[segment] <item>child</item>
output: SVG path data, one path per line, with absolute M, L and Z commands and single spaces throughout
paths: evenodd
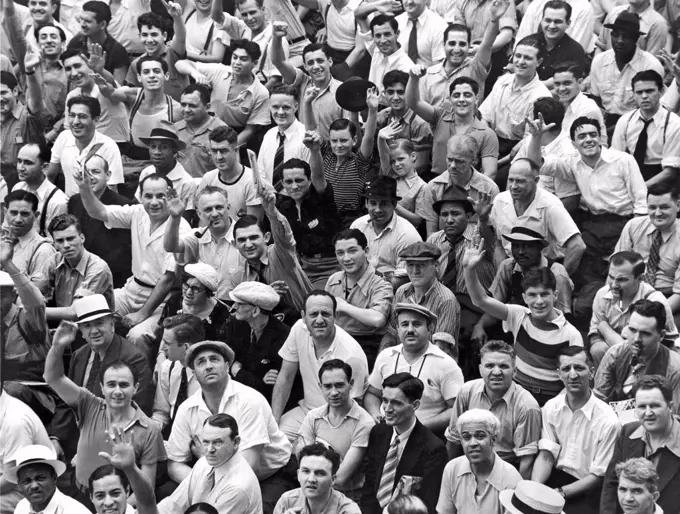
M 475 306 L 503 322 L 504 330 L 513 334 L 517 361 L 516 382 L 532 393 L 541 406 L 554 397 L 564 388 L 559 376 L 557 357 L 560 350 L 568 346 L 583 346 L 582 337 L 578 330 L 565 319 L 562 312 L 553 307 L 557 298 L 555 275 L 547 268 L 530 270 L 525 273 L 522 282 L 523 297 L 527 307 L 503 303 L 487 295 L 477 276 L 476 269 L 484 255 L 484 241 L 466 250 L 463 263 L 465 280 L 469 295 Z

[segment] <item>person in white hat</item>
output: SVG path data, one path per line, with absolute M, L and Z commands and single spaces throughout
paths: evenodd
M 538 482 L 527 480 L 523 480 L 518 483 L 514 490 L 505 490 L 500 492 L 499 499 L 507 514 L 564 514 L 563 509 L 565 502 L 564 498 L 554 490 Z
M 66 465 L 58 460 L 54 450 L 50 447 L 39 445 L 30 445 L 24 447 L 14 455 L 15 466 L 5 469 L 4 478 L 8 481 L 17 485 L 25 497 L 17 504 L 14 514 L 45 513 L 89 514 L 89 510 L 79 502 L 63 494 L 57 487 L 57 479 L 66 471 Z
M 282 361 L 278 353 L 289 334 L 290 328 L 274 316 L 272 312 L 280 300 L 280 296 L 271 286 L 258 282 L 242 282 L 228 294 L 234 303 L 232 309 L 233 318 L 227 328 L 227 338 L 235 353 L 235 359 L 231 366 L 231 374 L 234 379 L 259 391 L 271 402 L 273 389 Z

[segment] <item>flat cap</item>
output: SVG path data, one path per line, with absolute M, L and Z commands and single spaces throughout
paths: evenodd
M 401 259 L 408 260 L 438 260 L 441 255 L 441 250 L 436 246 L 430 243 L 419 241 L 420 242 L 413 243 L 402 250 L 397 256 Z
M 267 311 L 272 311 L 278 304 L 280 300 L 279 294 L 269 285 L 253 281 L 239 283 L 229 294 L 230 298 L 235 302 L 253 305 Z
M 399 313 L 408 311 L 417 313 L 427 318 L 431 323 L 435 324 L 438 319 L 437 315 L 428 309 L 420 305 L 414 303 L 405 302 L 401 303 L 397 303 L 394 309 L 395 313 L 398 315 Z
M 193 277 L 198 280 L 201 284 L 213 293 L 217 291 L 219 280 L 219 276 L 216 270 L 211 265 L 201 262 L 191 264 L 187 264 L 184 268 L 185 275 L 186 274 Z
M 200 352 L 208 349 L 216 351 L 222 355 L 226 361 L 230 364 L 234 362 L 235 354 L 233 350 L 225 343 L 220 341 L 203 341 L 190 346 L 186 353 L 185 360 L 190 369 L 194 370 L 193 361 Z

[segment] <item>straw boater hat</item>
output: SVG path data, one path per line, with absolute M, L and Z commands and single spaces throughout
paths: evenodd
M 100 294 L 94 294 L 89 296 L 85 296 L 76 300 L 72 304 L 76 314 L 76 323 L 82 323 L 91 321 L 112 314 L 109 306 L 104 296 Z
M 4 473 L 4 478 L 11 483 L 18 484 L 18 474 L 21 469 L 30 465 L 41 464 L 45 464 L 53 468 L 57 476 L 61 476 L 66 471 L 66 465 L 62 462 L 58 460 L 54 450 L 43 445 L 29 445 L 22 448 L 16 452 L 14 457 L 15 465 L 9 468 L 5 468 Z
M 500 502 L 508 514 L 564 514 L 563 509 L 566 500 L 557 492 L 551 488 L 534 481 L 523 480 L 517 484 L 515 490 L 505 490 L 500 492 L 499 497 Z

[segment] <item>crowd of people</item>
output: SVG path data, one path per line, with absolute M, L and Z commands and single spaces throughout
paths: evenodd
M 126 0 L 0 0 L 0 329 L 0 514 L 678 514 L 680 502 L 680 3 L 676 0 Z

